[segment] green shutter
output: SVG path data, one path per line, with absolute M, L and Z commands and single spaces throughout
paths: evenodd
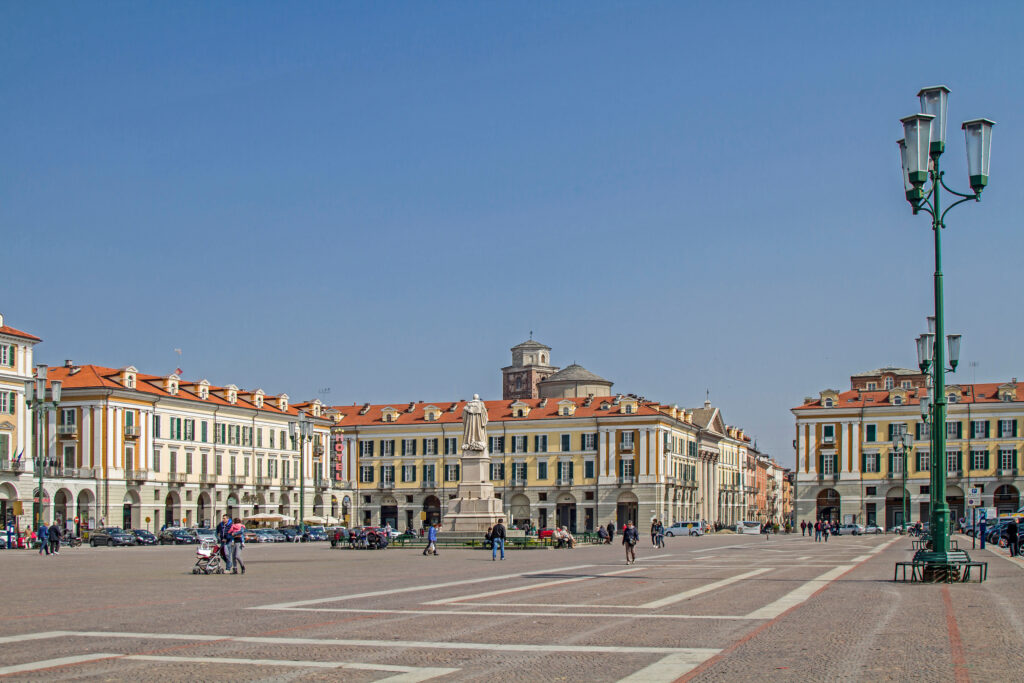
M 861 456 L 861 461 L 860 466 L 861 472 L 866 472 L 866 461 L 867 463 L 866 455 L 862 451 Z
M 990 421 L 986 420 L 985 423 L 985 427 L 984 434 L 986 439 L 991 437 L 990 436 Z
M 963 453 L 964 452 L 960 451 L 957 454 L 957 470 L 961 471 L 963 470 L 962 463 Z
M 1013 449 L 1012 454 L 1012 460 L 1013 468 L 1016 469 L 1018 465 L 1017 450 L 1018 449 Z
M 983 458 L 984 468 L 987 470 L 990 466 L 989 453 L 990 452 L 986 449 L 984 453 L 984 460 Z
M 574 463 L 570 461 L 569 466 L 569 478 L 570 480 L 574 480 Z
M 887 472 L 892 473 L 894 472 L 894 452 L 890 449 L 888 456 L 888 468 Z
M 893 438 L 895 425 L 891 423 L 888 426 L 888 441 L 891 442 Z
M 920 440 L 921 436 L 921 423 L 916 421 L 915 426 L 915 440 Z
M 1012 436 L 1017 438 L 1018 434 L 1018 422 L 1015 418 L 1012 422 Z
M 956 424 L 956 439 L 962 439 L 962 429 L 963 425 L 962 421 L 957 421 Z

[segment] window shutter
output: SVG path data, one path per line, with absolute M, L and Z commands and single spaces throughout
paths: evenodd
M 891 423 L 888 426 L 888 441 L 890 441 L 891 442 L 893 438 L 894 430 L 895 425 Z
M 625 462 L 620 459 L 618 462 L 618 476 L 620 477 L 624 476 L 623 474 L 624 466 L 623 468 L 624 463 Z
M 888 456 L 888 472 L 893 474 L 894 470 L 894 453 L 890 449 Z
M 989 451 L 987 449 L 984 453 L 983 465 L 984 469 L 988 469 L 990 465 L 989 455 Z
M 1017 449 L 1013 449 L 1012 454 L 1012 460 L 1013 468 L 1016 469 L 1018 465 L 1018 462 Z
M 402 443 L 401 451 L 401 455 L 404 456 L 406 455 L 406 445 L 407 441 L 408 440 L 404 439 L 400 442 Z
M 866 455 L 862 451 L 861 456 L 861 461 L 860 468 L 862 472 L 866 472 L 866 464 L 867 460 Z
M 1012 422 L 1012 436 L 1017 438 L 1018 434 L 1018 422 L 1015 418 Z
M 958 439 L 962 439 L 962 428 L 963 424 L 961 421 L 957 421 L 956 424 L 956 438 Z
M 985 429 L 984 431 L 985 435 L 985 439 L 990 438 L 990 421 L 986 420 L 985 423 Z
M 569 478 L 571 481 L 574 480 L 574 463 L 570 461 L 569 466 Z
M 919 422 L 915 423 L 915 440 L 920 440 L 921 436 L 921 424 L 922 423 Z
M 455 467 L 455 480 L 458 481 L 460 480 L 460 465 L 456 464 Z

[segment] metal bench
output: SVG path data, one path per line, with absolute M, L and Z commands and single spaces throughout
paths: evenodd
M 963 564 L 964 569 L 961 578 L 961 582 L 971 582 L 971 571 L 974 567 L 978 569 L 977 573 L 978 577 L 977 581 L 980 583 L 987 580 L 987 573 L 988 563 L 980 561 L 970 561 Z
M 924 563 L 913 561 L 901 561 L 895 563 L 894 574 L 894 581 L 900 580 L 906 583 L 906 571 L 909 566 L 911 572 L 911 582 L 918 582 L 923 580 L 922 571 L 924 567 Z M 897 577 L 902 570 L 902 578 Z

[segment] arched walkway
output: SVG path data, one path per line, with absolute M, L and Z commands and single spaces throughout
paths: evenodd
M 338 519 L 339 513 L 339 502 L 336 496 L 332 495 L 330 505 L 330 516 Z
M 993 497 L 993 506 L 996 507 L 999 514 L 1008 513 L 1014 513 L 1018 511 L 1020 504 L 1020 495 L 1018 489 L 1011 485 L 1001 485 L 995 491 Z
M 39 488 L 34 489 L 33 496 L 33 528 L 38 527 L 40 521 L 44 521 L 48 524 L 52 522 L 51 509 L 50 505 L 51 501 L 49 492 L 43 487 L 41 495 Z
M 196 503 L 197 525 L 210 527 L 214 526 L 212 518 L 213 510 L 211 497 L 208 491 L 202 491 L 199 495 Z
M 885 507 L 885 523 L 886 529 L 908 522 L 913 516 L 910 506 L 910 501 L 909 494 L 906 490 L 899 487 L 892 487 L 886 492 Z M 901 492 L 905 499 L 901 501 Z
M 513 525 L 517 526 L 530 524 L 531 518 L 530 499 L 525 495 L 520 493 L 513 496 L 510 501 L 510 513 Z
M 965 502 L 963 489 L 958 486 L 949 484 L 946 490 L 946 498 L 947 504 L 950 510 L 950 518 L 954 523 L 965 516 Z
M 94 527 L 94 517 L 95 495 L 90 489 L 84 489 L 77 495 L 76 515 L 79 519 L 79 523 L 76 527 L 76 535 L 82 536 L 82 529 L 90 529 Z
M 398 507 L 396 498 L 387 494 L 382 499 L 380 511 L 380 526 L 388 524 L 393 528 L 398 528 Z
M 313 503 L 313 516 L 323 517 L 324 508 L 324 503 L 322 495 L 318 494 L 314 496 Z
M 424 499 L 423 506 L 423 510 L 425 514 L 425 525 L 430 526 L 439 522 L 441 518 L 441 514 L 440 501 L 438 497 L 433 495 L 429 495 Z
M 226 513 L 232 520 L 240 513 L 238 498 L 235 493 L 231 493 L 227 496 L 226 503 Z
M 164 503 L 164 519 L 163 524 L 169 527 L 177 526 L 181 521 L 181 507 L 180 498 L 177 492 L 171 491 L 166 495 Z
M 73 514 L 69 515 L 69 512 L 73 513 L 73 495 L 67 488 L 62 488 L 55 493 L 54 500 L 54 514 L 57 519 L 59 524 L 64 528 L 64 524 L 69 518 L 73 518 Z
M 141 500 L 138 492 L 134 490 L 127 490 L 124 496 L 122 506 L 122 517 L 120 523 L 123 529 L 133 529 L 142 528 L 141 511 Z
M 577 516 L 576 499 L 572 494 L 568 493 L 558 494 L 556 502 L 556 525 L 559 527 L 566 527 L 570 532 L 575 534 L 577 530 Z
M 840 517 L 840 505 L 841 499 L 839 493 L 834 489 L 828 488 L 823 490 L 817 495 L 816 506 L 816 519 L 827 521 L 839 521 Z
M 343 497 L 341 507 L 341 519 L 344 525 L 350 526 L 351 506 L 351 498 L 347 495 Z
M 628 521 L 634 524 L 638 524 L 638 498 L 633 492 L 628 491 L 620 494 L 617 500 L 617 523 L 619 530 Z
M 9 517 L 13 517 L 13 510 L 12 503 L 18 500 L 18 494 L 16 488 L 10 482 L 0 483 L 0 524 L 3 524 Z

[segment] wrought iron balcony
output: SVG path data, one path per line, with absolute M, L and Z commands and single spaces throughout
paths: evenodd
M 144 469 L 131 469 L 126 471 L 126 479 L 133 481 L 144 481 L 148 480 L 149 476 L 149 471 Z
M 61 424 L 57 426 L 57 435 L 76 435 L 78 432 L 78 428 L 77 424 Z
M 137 438 L 140 434 L 140 427 L 136 425 L 124 425 L 124 436 L 130 438 Z
M 617 478 L 617 484 L 621 486 L 622 485 L 630 485 L 634 484 L 636 480 L 635 476 L 621 476 Z
M 171 472 L 166 474 L 168 483 L 181 483 L 185 482 L 186 478 L 186 474 L 184 473 Z

